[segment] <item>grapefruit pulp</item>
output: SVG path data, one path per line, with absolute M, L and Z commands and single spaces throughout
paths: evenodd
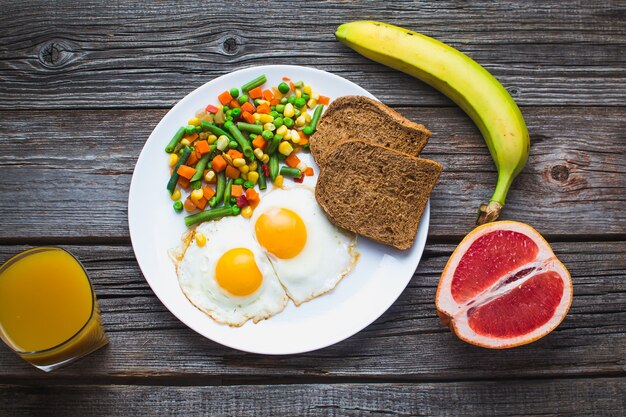
M 500 349 L 523 345 L 534 341 L 548 334 L 562 322 L 570 307 L 573 293 L 571 277 L 564 265 L 557 259 L 549 245 L 537 231 L 526 224 L 512 221 L 500 221 L 479 226 L 467 235 L 452 254 L 443 272 L 437 289 L 436 306 L 441 320 L 461 339 L 469 343 L 487 348 Z

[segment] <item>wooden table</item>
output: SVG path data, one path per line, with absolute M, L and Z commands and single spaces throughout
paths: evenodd
M 626 1 L 555 1 L 319 2 L 181 1 L 173 2 L 31 1 L 2 1 L 0 23 L 0 262 L 33 245 L 59 245 L 72 251 L 85 263 L 95 285 L 111 345 L 65 369 L 46 374 L 29 366 L 3 346 L 0 350 L 0 415 L 347 415 L 392 414 L 453 415 L 518 414 L 625 415 L 626 404 Z M 441 162 L 446 167 L 432 199 L 431 227 L 425 253 L 407 290 L 381 318 L 358 334 L 334 346 L 307 354 L 273 357 L 248 354 L 220 346 L 184 326 L 156 298 L 140 272 L 131 247 L 127 222 L 127 199 L 131 175 L 140 150 L 155 125 L 178 100 L 203 83 L 233 70 L 263 64 L 295 64 L 325 69 L 355 82 L 410 118 L 425 124 L 434 134 L 423 155 Z M 395 23 L 435 37 L 469 54 L 494 74 L 517 100 L 527 121 L 532 141 L 530 162 L 513 186 L 503 218 L 527 222 L 543 233 L 573 275 L 575 297 L 570 313 L 560 327 L 539 342 L 512 350 L 492 351 L 465 344 L 439 324 L 434 307 L 435 291 L 442 268 L 457 243 L 473 228 L 477 205 L 489 197 L 496 170 L 479 133 L 468 117 L 438 92 L 416 80 L 365 59 L 334 40 L 333 31 L 343 21 L 374 19 Z

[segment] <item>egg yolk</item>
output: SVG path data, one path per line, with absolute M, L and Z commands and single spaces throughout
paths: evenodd
M 260 286 L 262 282 L 262 275 L 255 261 L 253 252 L 246 248 L 235 248 L 224 253 L 218 261 L 216 267 L 216 278 L 218 285 L 229 293 L 236 296 L 245 296 L 254 293 Z
M 289 259 L 294 257 L 300 253 L 306 244 L 307 236 L 306 226 L 298 214 L 288 209 L 282 208 L 273 208 L 260 215 L 255 224 L 255 231 L 258 242 L 269 252 L 280 259 Z

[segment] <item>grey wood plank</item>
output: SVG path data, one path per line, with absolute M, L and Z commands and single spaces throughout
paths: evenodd
M 72 111 L 0 111 L 0 189 L 5 197 L 0 200 L 0 214 L 4 227 L 0 229 L 0 241 L 23 243 L 29 241 L 128 241 L 127 212 L 128 191 L 135 162 L 150 132 L 164 114 L 164 110 L 76 110 Z M 523 111 L 531 134 L 531 155 L 529 163 L 513 185 L 501 218 L 527 222 L 547 236 L 568 237 L 587 235 L 625 236 L 626 232 L 626 185 L 625 108 L 580 108 L 524 107 Z M 489 198 L 495 184 L 496 170 L 484 142 L 475 126 L 461 110 L 452 108 L 397 108 L 408 117 L 425 124 L 434 133 L 422 155 L 443 163 L 444 171 L 432 196 L 430 237 L 459 239 L 474 227 L 478 205 Z M 163 204 L 172 204 L 164 193 Z
M 426 2 L 407 1 L 387 2 L 293 2 L 278 0 L 249 14 L 249 3 L 244 1 L 214 2 L 209 8 L 201 1 L 158 2 L 128 1 L 122 2 L 74 1 L 60 2 L 4 2 L 0 24 L 4 29 L 0 35 L 0 109 L 39 108 L 169 107 L 194 88 L 214 78 L 239 68 L 265 64 L 295 64 L 315 67 L 336 73 L 361 85 L 380 98 L 395 105 L 426 106 L 450 106 L 450 102 L 434 90 L 409 77 L 367 60 L 335 41 L 333 33 L 342 22 L 363 19 L 383 20 L 417 30 L 451 44 L 474 58 L 495 74 L 521 105 L 600 105 L 623 106 L 626 100 L 623 48 L 626 43 L 626 27 L 622 2 L 590 1 L 582 7 L 567 1 L 448 1 Z
M 125 378 L 141 381 L 147 378 L 163 378 L 162 382 L 167 385 L 170 378 L 188 383 L 218 384 L 224 381 L 242 382 L 263 379 L 279 382 L 288 379 L 316 378 L 324 381 L 337 379 L 414 380 L 440 381 L 497 378 L 626 375 L 626 258 L 626 242 L 561 242 L 553 245 L 555 251 L 570 271 L 574 284 L 574 301 L 567 318 L 553 333 L 532 344 L 510 350 L 496 351 L 471 346 L 459 340 L 446 328 L 440 325 L 433 304 L 440 273 L 453 249 L 453 245 L 429 244 L 410 284 L 393 306 L 375 322 L 356 335 L 334 346 L 306 354 L 289 356 L 264 356 L 244 353 L 218 345 L 187 328 L 165 309 L 146 284 L 128 246 L 67 246 L 85 265 L 91 276 L 101 305 L 103 321 L 111 342 L 109 346 L 65 369 L 46 375 L 30 366 L 4 348 L 0 347 L 0 383 L 48 383 L 66 381 L 85 383 L 118 383 Z M 26 247 L 20 246 L 0 246 L 0 262 Z
M 408 384 L 404 383 L 364 384 L 300 384 L 296 385 L 188 386 L 179 387 L 106 385 L 86 386 L 59 386 L 37 387 L 3 385 L 0 391 L 0 400 L 6 416 L 53 415 L 77 416 L 94 415 L 122 415 L 145 416 L 151 415 L 214 416 L 290 415 L 325 416 L 415 415 L 424 416 L 528 415 L 591 416 L 621 416 L 626 406 L 626 379 L 591 378 L 586 379 L 462 382 Z

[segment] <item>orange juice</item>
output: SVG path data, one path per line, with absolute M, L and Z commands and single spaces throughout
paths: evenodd
M 29 250 L 13 257 L 0 268 L 0 337 L 18 354 L 33 364 L 45 370 L 49 370 L 82 356 L 104 345 L 107 341 L 100 323 L 99 310 L 88 276 L 80 263 L 69 253 L 59 248 L 44 247 Z

